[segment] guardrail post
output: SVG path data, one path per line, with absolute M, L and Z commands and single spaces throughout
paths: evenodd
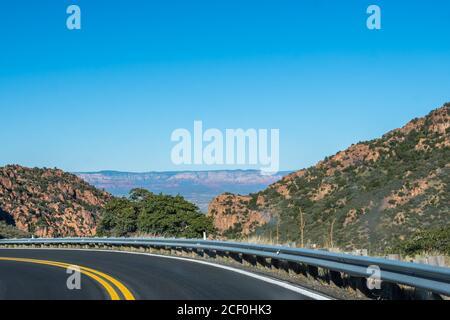
M 198 254 L 197 253 L 197 249 L 195 248 L 191 248 L 190 252 L 190 256 L 193 258 L 196 258 Z
M 270 262 L 268 262 L 266 258 L 258 256 L 256 257 L 257 267 L 266 268 L 271 268 L 271 266 Z
M 271 264 L 275 269 L 287 272 L 289 272 L 289 265 L 287 261 L 279 260 L 280 259 L 271 258 Z
M 381 291 L 380 293 L 381 295 L 384 299 L 395 300 L 407 298 L 405 294 L 407 290 L 403 289 L 403 290 L 400 288 L 398 284 L 386 282 L 382 282 L 381 285 Z M 366 285 L 364 285 L 365 293 L 367 294 L 368 289 Z
M 205 254 L 210 258 L 216 258 L 217 254 L 218 253 L 214 250 L 212 250 L 206 249 L 208 250 L 204 250 Z
M 338 287 L 342 287 L 344 285 L 344 281 L 341 273 L 337 271 L 330 270 L 329 272 L 330 276 L 330 279 L 332 283 Z
M 223 261 L 227 259 L 228 257 L 227 253 L 222 251 L 216 250 L 216 258 L 218 258 L 218 259 Z
M 257 264 L 256 257 L 257 256 L 244 254 L 243 253 L 242 258 L 243 262 L 246 262 L 244 263 L 251 266 L 255 266 Z
M 307 269 L 306 265 L 299 263 L 293 262 L 289 262 L 289 267 L 290 271 L 291 271 L 296 275 L 300 275 L 300 274 L 306 277 L 307 277 Z
M 307 273 L 312 276 L 312 277 L 317 278 L 319 274 L 318 272 L 318 268 L 315 266 L 307 265 Z
M 195 251 L 197 255 L 197 256 L 204 257 L 204 253 L 203 249 L 195 249 Z
M 177 249 L 176 248 L 170 247 L 170 255 L 177 255 Z
M 358 277 L 356 277 L 348 275 L 345 279 L 345 284 L 346 284 L 352 289 L 364 295 L 373 294 L 368 289 L 367 287 L 366 278 Z
M 242 257 L 239 253 L 229 252 L 229 256 L 235 261 L 239 263 L 242 263 Z

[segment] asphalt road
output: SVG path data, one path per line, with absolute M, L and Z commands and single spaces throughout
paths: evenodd
M 0 299 L 112 299 L 117 298 L 121 299 L 192 300 L 238 300 L 309 299 L 303 295 L 283 287 L 228 270 L 193 262 L 152 256 L 112 252 L 73 250 L 12 249 L 0 249 Z M 81 290 L 68 290 L 66 283 L 69 276 L 67 269 L 68 265 L 78 265 L 81 269 Z

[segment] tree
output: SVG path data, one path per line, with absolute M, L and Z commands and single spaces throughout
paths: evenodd
M 144 189 L 133 189 L 130 193 L 129 198 L 115 198 L 108 203 L 104 209 L 98 230 L 99 235 L 114 235 L 119 236 L 128 235 L 137 232 L 152 234 L 163 236 L 198 238 L 202 236 L 204 231 L 208 234 L 214 234 L 215 230 L 213 224 L 212 219 L 201 213 L 197 206 L 187 201 L 181 196 L 172 196 L 160 194 L 156 195 Z
M 334 218 L 331 222 L 329 233 L 329 245 L 332 249 L 334 246 L 333 239 L 334 225 L 336 221 L 336 218 Z
M 304 231 L 306 223 L 302 209 L 300 207 L 300 212 L 299 217 L 300 221 L 299 225 L 300 229 L 300 236 L 301 244 L 301 248 L 304 248 Z
M 98 231 L 99 235 L 106 235 L 123 236 L 129 233 L 135 232 L 137 229 L 136 218 L 137 220 L 137 213 L 136 209 L 133 205 L 128 199 L 124 198 L 114 198 L 107 203 L 103 211 L 102 217 L 100 222 Z
M 276 230 L 276 239 L 278 245 L 280 241 L 279 237 L 280 231 L 281 218 L 280 214 L 277 215 Z

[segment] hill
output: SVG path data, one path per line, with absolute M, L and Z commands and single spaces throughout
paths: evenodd
M 390 131 L 380 138 L 355 144 L 347 149 L 325 159 L 312 167 L 289 174 L 263 191 L 248 195 L 221 194 L 210 203 L 208 215 L 214 219 L 215 225 L 223 236 L 238 237 L 254 234 L 269 238 L 276 238 L 280 241 L 295 241 L 299 243 L 321 246 L 339 246 L 347 249 L 366 248 L 372 251 L 385 251 L 420 231 L 444 226 L 450 223 L 449 181 L 450 177 L 450 105 L 448 103 L 424 117 L 415 119 L 401 128 Z
M 27 168 L 16 165 L 10 165 L 0 168 L 0 221 L 1 225 L 0 236 L 12 236 L 30 234 L 49 237 L 64 236 L 87 236 L 95 234 L 98 217 L 102 207 L 112 198 L 109 194 L 99 190 L 72 174 L 67 173 L 57 169 L 49 169 Z

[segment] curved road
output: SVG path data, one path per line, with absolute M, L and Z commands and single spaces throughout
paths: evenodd
M 0 249 L 0 299 L 119 299 L 198 300 L 228 300 L 310 299 L 301 293 L 236 272 L 212 266 L 189 261 L 146 255 L 102 251 L 34 249 Z M 80 266 L 81 273 L 81 290 L 69 290 L 66 285 L 67 279 L 72 275 L 66 272 L 69 265 Z

